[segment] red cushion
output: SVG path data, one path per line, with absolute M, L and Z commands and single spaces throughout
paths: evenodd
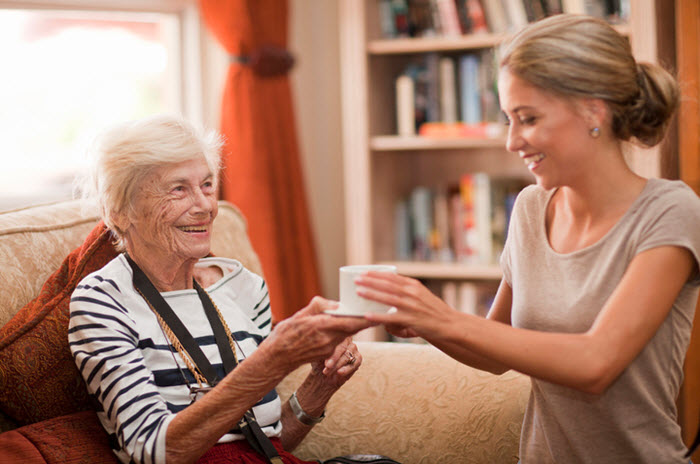
M 7 464 L 19 463 L 64 464 L 114 464 L 119 462 L 109 446 L 108 438 L 95 413 L 91 411 L 84 411 L 75 414 L 59 417 L 19 428 L 12 431 L 0 434 L 0 463 Z
M 117 255 L 111 239 L 111 235 L 101 221 L 90 233 L 84 243 L 68 255 L 58 270 L 48 278 L 37 297 L 20 310 L 0 331 L 0 409 L 21 426 L 76 412 L 92 409 L 85 385 L 76 367 L 68 346 L 67 336 L 70 297 L 75 287 L 83 277 L 101 268 Z

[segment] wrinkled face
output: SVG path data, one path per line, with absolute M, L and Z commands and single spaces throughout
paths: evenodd
M 581 175 L 587 164 L 586 150 L 590 148 L 589 128 L 574 101 L 545 92 L 512 74 L 506 69 L 502 69 L 499 74 L 499 95 L 501 106 L 509 121 L 506 149 L 518 154 L 540 185 L 546 189 L 569 184 Z
M 168 261 L 198 259 L 209 254 L 213 221 L 218 211 L 215 179 L 203 156 L 190 161 L 158 168 L 145 179 L 138 192 L 134 203 L 136 214 L 126 232 L 128 247 L 143 256 L 164 263 Z

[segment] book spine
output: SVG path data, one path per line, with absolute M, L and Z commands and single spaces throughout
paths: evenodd
M 430 246 L 430 235 L 433 228 L 432 221 L 433 214 L 432 207 L 431 193 L 429 189 L 425 187 L 415 187 L 411 193 L 410 200 L 410 208 L 412 220 L 412 238 L 414 259 L 422 261 L 426 261 L 431 259 Z
M 395 240 L 395 252 L 397 260 L 410 260 L 412 256 L 411 229 L 410 215 L 408 205 L 406 200 L 401 200 L 396 204 L 394 214 Z
M 451 262 L 455 259 L 450 246 L 451 241 L 450 234 L 448 194 L 446 188 L 437 188 L 434 193 L 433 200 L 434 224 L 434 243 L 433 250 L 435 260 L 442 262 Z
M 564 13 L 571 14 L 585 14 L 585 0 L 562 0 L 562 9 Z
M 476 233 L 476 253 L 478 262 L 482 264 L 491 264 L 493 247 L 492 236 L 492 218 L 491 189 L 491 181 L 488 175 L 484 173 L 472 173 L 474 205 L 474 222 Z
M 425 77 L 427 94 L 427 107 L 426 120 L 429 122 L 440 121 L 441 116 L 440 103 L 440 56 L 436 53 L 428 53 L 425 58 Z
M 393 11 L 391 3 L 391 0 L 380 0 L 378 5 L 380 24 L 383 38 L 395 38 L 397 34 Z
M 396 32 L 396 36 L 402 37 L 406 37 L 410 36 L 410 33 L 408 17 L 408 5 L 406 0 L 391 0 L 391 4 L 394 23 L 394 28 Z
M 409 75 L 400 75 L 396 81 L 396 100 L 397 132 L 399 136 L 411 136 L 415 135 L 415 112 L 414 81 Z
M 459 283 L 458 290 L 458 309 L 465 314 L 477 315 L 478 299 L 478 290 L 477 286 L 474 282 L 464 281 Z
M 465 4 L 471 27 L 471 33 L 484 33 L 488 32 L 488 26 L 486 20 L 485 13 L 480 0 L 462 0 Z
M 457 233 L 460 233 L 459 244 L 460 248 L 457 252 L 458 261 L 468 264 L 475 264 L 478 260 L 478 253 L 477 234 L 475 226 L 474 209 L 474 182 L 471 174 L 463 174 L 460 180 L 460 195 L 461 203 L 459 213 L 459 220 Z
M 509 22 L 503 5 L 502 0 L 485 0 L 482 4 L 484 11 L 486 20 L 489 28 L 492 33 L 506 33 L 509 29 Z
M 464 54 L 459 59 L 460 98 L 461 106 L 461 117 L 463 123 L 470 124 L 481 122 L 481 107 L 479 91 L 479 60 L 477 56 L 472 54 Z
M 454 309 L 458 309 L 458 300 L 457 283 L 453 281 L 447 281 L 442 284 L 441 297 L 446 304 Z
M 442 57 L 439 64 L 440 68 L 440 97 L 441 121 L 448 123 L 455 123 L 457 120 L 457 102 L 456 95 L 455 68 L 453 59 L 449 57 Z
M 442 27 L 442 33 L 447 36 L 458 36 L 462 34 L 457 9 L 454 0 L 437 0 L 437 7 L 440 15 L 440 19 Z
M 509 22 L 512 30 L 517 31 L 528 24 L 528 20 L 526 11 L 522 0 L 504 0 L 504 8 L 509 18 Z

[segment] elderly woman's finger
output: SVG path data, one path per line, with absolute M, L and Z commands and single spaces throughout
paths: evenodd
M 337 345 L 334 351 L 331 356 L 324 361 L 324 368 L 323 373 L 327 374 L 333 370 L 342 362 L 342 358 L 347 351 L 347 348 L 350 343 L 350 338 L 347 338 Z
M 346 359 L 345 364 L 340 366 L 336 371 L 337 374 L 341 376 L 348 376 L 352 374 L 359 368 L 362 363 L 363 359 L 359 351 L 354 343 L 344 354 Z

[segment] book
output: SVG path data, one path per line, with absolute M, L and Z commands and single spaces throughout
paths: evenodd
M 503 116 L 498 98 L 497 89 L 497 66 L 495 54 L 493 50 L 487 50 L 481 53 L 479 70 L 478 74 L 479 84 L 479 93 L 482 113 L 481 117 L 483 121 L 496 122 L 500 120 Z
M 522 0 L 523 4 L 525 8 L 527 18 L 529 22 L 534 22 L 544 18 L 546 15 L 544 6 L 540 0 Z
M 487 0 L 482 3 L 486 21 L 490 31 L 493 33 L 504 33 L 508 31 L 510 27 L 508 18 L 502 0 Z
M 427 121 L 428 105 L 428 81 L 425 66 L 419 63 L 413 63 L 406 67 L 403 74 L 410 77 L 413 82 L 414 127 L 417 128 Z
M 395 38 L 397 35 L 396 25 L 394 20 L 394 16 L 392 6 L 392 0 L 380 0 L 378 5 L 380 25 L 383 38 Z
M 460 26 L 459 18 L 457 8 L 454 0 L 437 0 L 437 6 L 440 17 L 442 35 L 455 37 L 462 34 L 462 30 Z
M 468 124 L 473 124 L 481 122 L 481 104 L 479 92 L 479 59 L 477 55 L 473 54 L 465 54 L 459 57 L 459 71 L 460 111 L 461 121 Z
M 408 17 L 408 5 L 406 0 L 391 0 L 391 7 L 393 18 L 396 37 L 406 37 L 410 36 L 410 33 Z
M 397 134 L 401 136 L 412 136 L 416 134 L 415 97 L 414 81 L 409 75 L 402 75 L 397 78 L 395 86 L 396 88 L 396 105 L 397 127 Z
M 431 192 L 429 188 L 421 186 L 417 186 L 412 190 L 409 198 L 409 206 L 411 217 L 411 227 L 412 249 L 413 259 L 421 261 L 428 261 L 431 259 L 430 240 L 430 235 L 433 228 L 432 220 L 433 216 Z
M 522 0 L 503 0 L 504 4 L 504 9 L 507 15 L 511 30 L 516 32 L 528 24 L 527 14 Z
M 471 20 L 467 7 L 466 0 L 455 0 L 458 16 L 460 27 L 462 34 L 468 34 L 472 33 L 472 25 Z
M 449 306 L 455 309 L 459 308 L 458 307 L 457 282 L 453 281 L 445 281 L 442 285 L 441 297 L 444 302 Z
M 425 71 L 426 93 L 426 121 L 440 121 L 441 117 L 440 102 L 440 56 L 436 53 L 428 53 L 425 57 Z
M 450 234 L 449 211 L 449 198 L 447 188 L 443 187 L 439 187 L 434 190 L 433 197 L 433 231 L 431 243 L 432 253 L 434 260 L 442 262 L 452 262 L 454 259 L 454 255 L 450 246 L 451 240 Z
M 478 262 L 478 252 L 477 233 L 475 223 L 475 213 L 474 208 L 475 204 L 473 179 L 471 174 L 463 174 L 460 179 L 459 188 L 459 202 L 453 205 L 455 217 L 453 224 L 454 232 L 457 237 L 455 241 L 456 246 L 455 255 L 458 262 L 469 264 L 474 264 Z
M 501 123 L 487 122 L 479 122 L 471 124 L 460 122 L 451 123 L 439 122 L 422 123 L 417 133 L 422 137 L 439 138 L 466 138 L 485 139 L 498 138 L 504 135 L 504 127 Z
M 440 100 L 440 108 L 441 114 L 440 121 L 447 123 L 455 123 L 457 120 L 457 109 L 455 69 L 453 58 L 448 57 L 441 57 L 439 63 L 440 85 L 439 84 Z
M 492 203 L 491 180 L 488 174 L 481 172 L 470 173 L 473 192 L 473 210 L 475 237 L 475 255 L 477 263 L 487 265 L 493 263 L 493 248 L 492 217 L 493 207 Z
M 458 303 L 458 310 L 463 313 L 474 315 L 478 315 L 478 289 L 476 283 L 468 281 L 459 282 L 458 289 L 458 293 L 457 297 Z
M 431 0 L 409 0 L 408 5 L 408 21 L 409 35 L 412 37 L 428 37 L 435 36 L 439 33 L 438 26 L 434 22 Z
M 470 27 L 470 33 L 475 34 L 484 33 L 488 32 L 488 28 L 484 11 L 482 7 L 482 2 L 479 0 L 457 0 L 465 5 L 468 16 Z
M 394 214 L 395 249 L 396 260 L 410 260 L 412 257 L 412 249 L 411 226 L 409 209 L 407 200 L 403 199 L 396 203 Z
M 562 9 L 563 13 L 572 14 L 585 14 L 586 11 L 585 6 L 585 0 L 562 0 Z
M 562 0 L 542 0 L 542 3 L 545 10 L 545 16 L 549 16 L 563 13 L 562 6 Z

